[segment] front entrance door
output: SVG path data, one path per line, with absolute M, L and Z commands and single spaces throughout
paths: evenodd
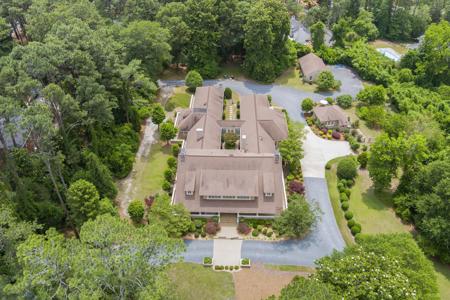
M 220 216 L 220 225 L 223 226 L 233 226 L 233 227 L 237 226 L 237 214 L 223 213 L 221 213 Z

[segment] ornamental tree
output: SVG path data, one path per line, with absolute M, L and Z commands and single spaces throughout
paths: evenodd
M 195 91 L 197 87 L 199 87 L 203 85 L 203 79 L 201 75 L 196 70 L 192 70 L 188 72 L 185 78 L 185 83 L 189 90 L 189 91 L 193 92 Z
M 157 103 L 153 105 L 151 113 L 151 118 L 153 123 L 159 126 L 164 120 L 165 118 L 165 113 L 164 109 L 161 104 Z
M 291 194 L 288 199 L 289 203 L 288 208 L 281 213 L 281 215 L 276 218 L 273 225 L 276 230 L 282 235 L 295 238 L 301 238 L 305 236 L 310 230 L 312 226 L 316 223 L 319 216 L 319 211 L 318 207 L 311 207 L 305 199 L 304 197 L 299 194 Z
M 306 98 L 302 101 L 301 106 L 302 110 L 306 112 L 308 112 L 312 110 L 314 106 L 314 103 L 312 99 L 310 98 Z
M 337 175 L 340 179 L 353 180 L 357 175 L 357 164 L 354 158 L 352 157 L 347 157 L 339 161 L 337 168 Z
M 177 134 L 178 130 L 174 125 L 172 121 L 166 121 L 168 122 L 164 122 L 160 127 L 160 139 L 167 142 L 168 143 L 171 139 L 175 138 L 176 134 Z
M 140 223 L 142 220 L 144 216 L 145 212 L 145 210 L 143 202 L 139 200 L 134 200 L 129 203 L 129 205 L 127 211 L 130 217 L 134 223 Z
M 157 224 L 162 226 L 168 232 L 169 236 L 174 237 L 181 237 L 187 233 L 190 229 L 192 223 L 189 211 L 180 203 L 173 205 L 171 205 L 169 196 L 166 194 L 161 194 L 156 196 L 154 201 L 151 207 L 148 218 L 150 224 Z
M 331 71 L 325 70 L 320 73 L 316 80 L 316 84 L 318 85 L 318 89 L 322 91 L 332 90 L 340 88 L 341 82 L 337 80 L 336 81 L 333 74 Z

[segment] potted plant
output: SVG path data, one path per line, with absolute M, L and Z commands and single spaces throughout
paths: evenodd
M 203 260 L 203 265 L 208 267 L 212 266 L 212 264 L 213 262 L 211 257 L 204 257 Z
M 241 267 L 244 268 L 250 268 L 251 266 L 251 262 L 249 258 L 242 258 L 241 261 Z

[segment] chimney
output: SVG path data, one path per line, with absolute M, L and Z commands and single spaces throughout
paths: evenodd
M 203 138 L 203 128 L 197 128 L 196 131 L 197 140 L 199 140 Z
M 246 135 L 242 135 L 241 141 L 242 143 L 242 149 L 245 151 L 243 152 L 247 152 L 247 140 Z

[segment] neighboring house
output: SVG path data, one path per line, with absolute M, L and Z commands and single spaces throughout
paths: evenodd
M 319 74 L 323 71 L 327 70 L 327 68 L 325 64 L 321 58 L 316 55 L 312 53 L 309 53 L 299 59 L 299 65 L 300 65 L 303 76 L 303 80 L 306 82 L 314 82 Z
M 350 128 L 350 122 L 348 117 L 340 107 L 336 105 L 328 105 L 326 106 L 318 106 L 314 107 L 313 112 L 313 117 L 323 126 L 330 128 Z
M 222 120 L 223 106 L 223 89 L 218 87 L 198 87 L 189 108 L 178 113 L 175 123 L 179 130 L 178 138 L 185 139 L 178 158 L 176 181 L 173 192 L 172 203 L 182 203 L 194 215 L 207 216 L 225 214 L 234 214 L 238 217 L 271 218 L 278 214 L 287 207 L 281 158 L 277 148 L 278 142 L 287 138 L 288 131 L 284 113 L 271 107 L 265 95 L 254 95 L 240 96 L 240 120 Z M 237 139 L 235 149 L 224 149 L 224 133 L 233 132 Z

